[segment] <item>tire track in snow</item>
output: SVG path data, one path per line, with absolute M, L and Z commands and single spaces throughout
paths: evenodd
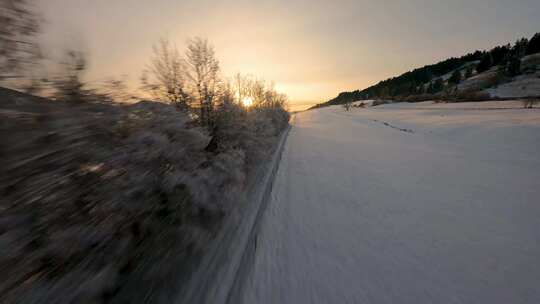
M 372 119 L 373 123 L 374 122 L 380 123 L 388 127 L 404 132 L 413 134 L 415 133 L 414 130 L 410 129 L 402 128 L 395 126 L 387 122 L 375 119 Z

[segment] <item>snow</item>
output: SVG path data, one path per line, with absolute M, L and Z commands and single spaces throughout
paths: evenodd
M 248 303 L 540 303 L 540 187 L 540 110 L 496 109 L 508 104 L 422 104 L 394 104 L 346 112 L 340 107 L 330 107 L 296 114 L 282 157 L 270 200 L 257 237 L 254 262 L 242 290 L 242 301 Z
M 465 71 L 469 66 L 473 66 L 477 65 L 480 61 L 471 61 L 473 62 L 468 62 L 457 68 L 439 77 L 437 77 L 434 79 L 440 78 L 445 81 L 448 81 L 451 77 L 453 73 L 457 70 L 461 72 L 462 76 L 464 76 L 465 72 Z M 473 74 L 475 72 L 474 68 L 473 70 Z
M 517 77 L 510 82 L 501 85 L 496 87 L 485 90 L 493 97 L 508 98 L 512 98 L 530 96 L 536 96 L 540 97 L 540 73 L 531 74 L 523 75 Z

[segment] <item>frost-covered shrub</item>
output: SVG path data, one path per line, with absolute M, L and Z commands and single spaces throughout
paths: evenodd
M 455 95 L 454 100 L 459 101 L 484 101 L 492 99 L 489 93 L 482 91 L 460 91 Z
M 425 94 L 411 95 L 409 96 L 404 98 L 404 101 L 411 103 L 427 101 L 438 99 L 436 94 L 423 93 Z
M 289 113 L 280 107 L 259 107 L 248 110 L 244 109 L 237 105 L 232 104 L 228 106 L 227 110 L 219 111 L 219 116 L 216 120 L 216 125 L 212 133 L 213 137 L 209 147 L 211 151 L 220 151 L 233 149 L 237 149 L 245 152 L 246 169 L 249 171 L 259 164 L 272 150 L 277 138 L 288 125 L 289 117 Z
M 152 102 L 142 102 L 127 106 L 108 104 L 78 104 L 44 100 L 0 88 L 0 133 L 2 140 L 0 163 L 0 270 L 0 303 L 55 303 L 61 297 L 61 302 L 74 303 L 112 300 L 132 302 L 134 298 L 153 296 L 168 288 L 178 288 L 178 273 L 193 268 L 191 264 L 220 227 L 221 220 L 241 199 L 250 170 L 260 163 L 273 147 L 281 130 L 287 126 L 288 114 L 281 109 L 244 111 L 234 107 L 214 135 L 192 125 L 190 117 L 173 106 Z M 209 151 L 208 145 L 219 132 L 219 149 Z
M 380 105 L 383 105 L 389 103 L 388 101 L 384 100 L 374 100 L 372 104 L 373 107 Z
M 540 98 L 527 98 L 529 99 L 525 99 L 522 101 L 524 108 L 532 109 L 535 105 L 540 103 Z
M 540 70 L 540 54 L 532 54 L 534 55 L 525 56 L 521 61 L 521 67 L 524 72 L 533 73 L 538 70 Z

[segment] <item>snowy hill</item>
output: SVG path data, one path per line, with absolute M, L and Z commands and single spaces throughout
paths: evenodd
M 341 93 L 336 97 L 324 103 L 318 104 L 314 108 L 343 104 L 360 100 L 377 99 L 416 102 L 428 100 L 466 101 L 475 100 L 488 100 L 494 98 L 511 98 L 534 97 L 540 96 L 540 84 L 538 80 L 540 72 L 540 33 L 536 33 L 530 40 L 524 38 L 520 39 L 513 45 L 508 44 L 496 47 L 490 50 L 478 51 L 457 58 L 453 57 L 434 64 L 429 65 L 409 71 L 399 76 L 387 79 L 365 89 Z

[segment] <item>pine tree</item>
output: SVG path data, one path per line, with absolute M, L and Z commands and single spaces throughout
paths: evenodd
M 493 59 L 491 53 L 485 53 L 480 62 L 476 68 L 476 69 L 478 73 L 481 73 L 490 69 L 493 65 Z
M 426 90 L 427 93 L 432 94 L 434 93 L 433 84 L 434 83 L 430 82 L 427 87 Z
M 470 65 L 469 65 L 466 70 L 465 77 L 467 79 L 473 76 L 473 67 Z
M 433 89 L 433 93 L 437 93 L 443 90 L 444 86 L 444 83 L 442 79 L 441 78 L 437 78 L 433 84 L 432 91 Z
M 517 57 L 520 58 L 524 56 L 526 56 L 525 55 L 529 42 L 526 38 L 522 38 L 522 39 L 517 40 L 515 44 L 512 49 L 512 55 Z
M 527 47 L 526 51 L 526 55 L 530 55 L 532 54 L 539 53 L 540 51 L 540 33 L 536 33 L 531 39 L 528 44 Z
M 21 78 L 21 70 L 37 63 L 41 58 L 41 54 L 36 36 L 40 28 L 40 19 L 33 10 L 28 0 L 0 0 L 0 80 L 5 79 Z
M 508 76 L 513 77 L 518 75 L 521 74 L 521 59 L 516 56 L 510 56 L 505 67 L 505 74 Z
M 461 81 L 461 72 L 459 70 L 455 70 L 449 79 L 449 83 L 456 84 L 456 85 L 460 83 Z

